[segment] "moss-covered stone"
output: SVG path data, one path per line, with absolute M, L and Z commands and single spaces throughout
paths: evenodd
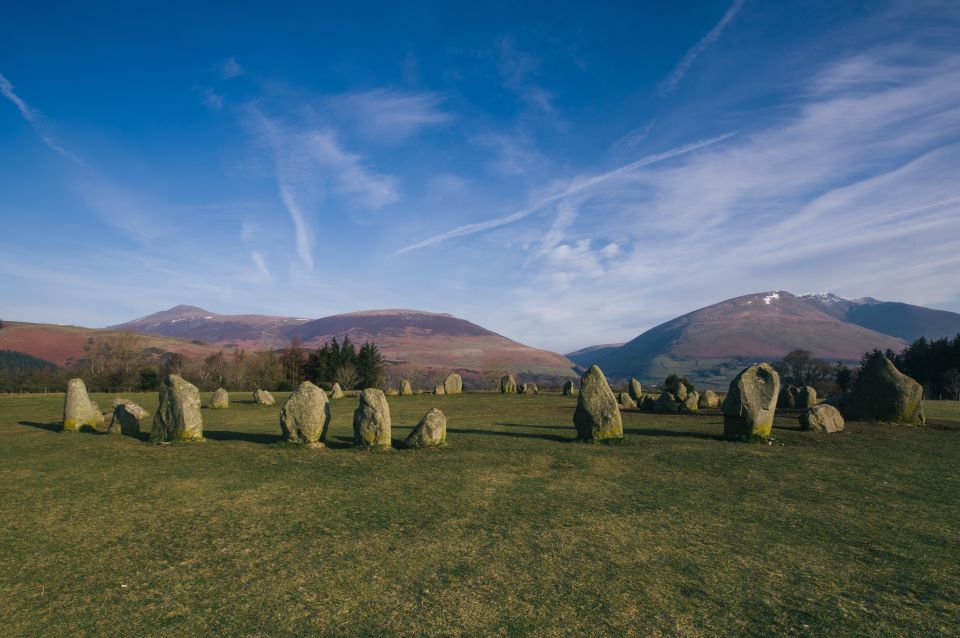
M 388 449 L 392 448 L 391 435 L 391 420 L 389 406 L 383 392 L 375 388 L 367 388 L 361 392 L 358 406 L 354 413 L 353 426 L 355 443 L 362 447 L 370 449 Z
M 628 409 L 634 409 L 638 406 L 635 401 L 628 392 L 618 392 L 616 396 L 617 403 L 621 406 Z
M 150 438 L 151 442 L 197 441 L 203 439 L 203 430 L 200 395 L 198 388 L 177 375 L 169 374 L 161 384 L 159 391 L 159 406 L 154 418 Z
M 664 390 L 659 397 L 659 398 L 654 401 L 651 407 L 652 411 L 657 414 L 675 414 L 679 413 L 681 403 L 674 394 Z M 678 387 L 683 387 L 682 385 Z
M 443 384 L 444 390 L 446 394 L 459 394 L 463 392 L 463 383 L 461 375 L 456 373 L 452 373 L 446 377 Z
M 213 394 L 210 401 L 209 407 L 213 409 L 225 409 L 229 408 L 229 393 L 223 388 L 218 388 Z
M 713 390 L 706 390 L 699 396 L 699 406 L 701 409 L 708 408 L 717 408 L 720 404 L 719 396 Z
M 700 398 L 699 393 L 695 391 L 690 391 L 687 396 L 680 404 L 679 409 L 682 414 L 694 414 L 698 412 Z
M 562 390 L 562 396 L 572 396 L 576 394 L 576 390 L 572 381 L 569 380 L 564 383 Z
M 628 385 L 628 392 L 630 397 L 636 402 L 640 400 L 643 395 L 641 383 L 635 378 L 631 378 Z
M 75 378 L 68 381 L 64 405 L 63 420 L 63 431 L 77 432 L 84 428 L 89 428 L 99 432 L 105 430 L 105 418 L 98 405 L 90 399 L 83 380 L 79 378 Z
M 335 382 L 331 388 L 330 397 L 332 399 L 339 399 L 344 398 L 345 395 L 341 388 L 340 384 Z
M 919 383 L 899 371 L 889 359 L 881 356 L 870 359 L 862 369 L 850 393 L 844 396 L 840 402 L 840 411 L 847 420 L 862 421 L 884 421 L 922 426 L 925 422 L 922 404 L 923 390 Z
M 768 363 L 761 363 L 746 368 L 732 381 L 722 408 L 724 417 L 724 434 L 733 437 L 769 437 L 772 429 L 780 387 L 779 375 Z
M 445 387 L 441 384 L 442 385 L 436 385 L 434 389 L 434 394 L 437 395 L 445 395 L 446 393 Z
M 405 447 L 416 449 L 418 448 L 437 447 L 445 445 L 447 420 L 444 414 L 439 409 L 433 408 L 426 413 L 404 441 Z
M 289 442 L 306 444 L 316 447 L 322 447 L 331 417 L 330 405 L 326 393 L 320 388 L 308 381 L 304 381 L 289 397 L 282 407 L 280 413 L 280 426 L 283 437 Z
M 618 440 L 623 438 L 622 420 L 616 399 L 599 366 L 593 365 L 581 378 L 577 405 L 573 417 L 578 439 L 590 441 L 601 441 Z
M 517 391 L 517 383 L 513 375 L 505 375 L 501 377 L 499 384 L 499 389 L 500 393 L 511 394 L 515 394 Z
M 407 379 L 402 379 L 400 383 L 399 390 L 399 394 L 403 396 L 413 395 L 413 390 L 410 381 Z
M 805 386 L 798 389 L 795 405 L 799 409 L 806 410 L 818 404 L 818 398 L 816 389 L 810 386 Z

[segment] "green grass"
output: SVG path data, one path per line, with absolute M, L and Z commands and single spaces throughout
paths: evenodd
M 771 636 L 863 636 L 956 635 L 960 610 L 960 407 L 955 403 L 927 404 L 934 428 L 851 423 L 843 434 L 819 435 L 796 431 L 793 417 L 778 419 L 774 446 L 719 441 L 722 425 L 718 415 L 672 416 L 624 413 L 625 446 L 571 443 L 574 400 L 555 395 L 519 396 L 482 395 L 390 397 L 395 439 L 402 439 L 426 410 L 435 405 L 449 416 L 447 449 L 368 454 L 349 447 L 354 397 L 335 401 L 328 450 L 309 450 L 279 444 L 278 413 L 285 396 L 279 393 L 274 407 L 235 402 L 228 411 L 203 410 L 208 443 L 157 446 L 126 437 L 56 432 L 62 396 L 0 396 L 0 635 L 5 636 Z M 152 395 L 129 395 L 153 412 L 157 398 Z M 105 407 L 112 397 L 94 396 Z

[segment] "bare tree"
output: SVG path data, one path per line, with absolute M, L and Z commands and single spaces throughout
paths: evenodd
M 960 369 L 954 368 L 945 372 L 942 376 L 942 381 L 944 388 L 950 395 L 951 399 L 956 400 L 960 400 Z
M 357 385 L 359 378 L 356 368 L 352 362 L 344 362 L 337 367 L 335 371 L 335 379 L 343 389 L 352 389 Z

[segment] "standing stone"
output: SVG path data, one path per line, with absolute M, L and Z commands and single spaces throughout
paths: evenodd
M 139 436 L 141 424 L 147 413 L 143 408 L 134 402 L 123 399 L 115 399 L 113 403 L 114 407 L 114 411 L 107 432 L 111 434 L 120 434 L 130 436 Z
M 447 420 L 444 414 L 439 409 L 433 408 L 425 414 L 414 429 L 404 441 L 404 446 L 408 448 L 415 448 L 440 447 L 445 445 Z
M 66 392 L 63 417 L 63 431 L 79 432 L 83 427 L 88 427 L 100 432 L 104 428 L 105 419 L 97 404 L 89 398 L 83 380 L 79 378 L 69 380 Z
M 330 398 L 335 399 L 339 399 L 344 397 L 345 395 L 341 388 L 339 384 L 335 382 L 332 387 L 331 390 Z
M 628 391 L 631 398 L 635 401 L 639 401 L 642 396 L 642 387 L 639 381 L 635 378 L 631 378 L 629 382 Z
M 539 388 L 537 384 L 536 383 L 533 383 L 529 384 L 531 390 L 533 394 L 539 394 Z
M 839 407 L 845 419 L 857 421 L 885 421 L 922 426 L 925 422 L 922 404 L 923 390 L 919 383 L 899 371 L 889 359 L 881 356 L 870 359 L 862 369 L 850 393 L 843 397 Z
M 562 396 L 571 396 L 575 394 L 574 386 L 573 382 L 568 380 L 564 383 L 562 391 Z
M 810 386 L 806 386 L 799 389 L 796 400 L 796 408 L 805 410 L 817 405 L 818 399 L 816 389 Z
M 397 390 L 393 388 L 389 388 L 386 392 L 387 397 L 388 396 L 398 396 L 399 394 L 398 390 Z
M 447 376 L 443 383 L 444 389 L 446 394 L 460 394 L 463 390 L 463 383 L 461 375 L 456 373 L 454 373 Z
M 305 443 L 313 447 L 322 447 L 331 417 L 330 405 L 325 391 L 309 381 L 304 381 L 289 397 L 282 407 L 280 413 L 280 425 L 283 436 L 290 442 L 299 443 Z
M 263 405 L 270 406 L 275 404 L 275 400 L 270 392 L 262 389 L 257 389 L 253 395 L 254 401 L 258 404 Z
M 500 393 L 513 394 L 517 392 L 517 384 L 515 378 L 511 375 L 504 375 L 500 380 L 499 389 Z
M 779 374 L 768 363 L 760 363 L 749 367 L 741 372 L 731 383 L 722 408 L 724 419 L 724 434 L 730 436 L 752 436 L 769 437 L 772 429 L 780 387 Z
M 620 392 L 616 394 L 617 403 L 624 408 L 633 409 L 637 407 L 637 404 L 628 392 Z
M 654 406 L 657 401 L 650 395 L 643 395 L 638 402 L 638 408 L 642 410 L 649 411 L 653 411 Z
M 686 386 L 683 382 L 679 382 L 677 386 L 674 396 L 678 402 L 682 402 L 686 399 L 688 394 L 688 390 Z
M 720 403 L 718 395 L 713 390 L 706 390 L 700 395 L 699 404 L 699 408 L 714 408 L 718 407 Z
M 212 409 L 225 409 L 229 408 L 229 393 L 223 388 L 218 388 L 213 394 L 210 401 L 209 406 Z
M 412 387 L 409 380 L 402 378 L 399 389 L 399 394 L 403 396 L 413 395 Z
M 154 417 L 150 440 L 156 443 L 162 442 L 203 440 L 203 431 L 199 390 L 178 375 L 170 374 L 162 382 L 159 391 L 159 407 Z
M 834 406 L 826 404 L 818 404 L 809 408 L 802 413 L 799 418 L 801 429 L 829 433 L 838 432 L 844 429 L 845 422 L 840 412 Z
M 446 393 L 444 385 L 436 385 L 434 390 L 434 394 L 437 395 L 443 395 Z
M 782 387 L 779 393 L 777 403 L 777 408 L 782 409 L 793 409 L 797 407 L 797 400 L 799 389 L 795 386 L 790 385 Z
M 675 414 L 679 413 L 681 402 L 677 400 L 677 397 L 667 391 L 663 391 L 658 399 L 656 399 L 652 406 L 652 412 L 659 414 Z
M 623 439 L 623 430 L 621 417 L 615 397 L 599 367 L 594 364 L 581 378 L 578 400 L 573 419 L 579 439 L 591 441 L 618 440 Z
M 680 403 L 680 412 L 686 414 L 693 414 L 697 412 L 699 408 L 699 403 L 700 397 L 698 392 L 693 391 L 688 393 L 687 397 Z
M 366 388 L 361 393 L 358 407 L 354 413 L 353 423 L 354 435 L 356 444 L 368 449 L 391 449 L 391 420 L 389 406 L 383 392 L 375 388 Z

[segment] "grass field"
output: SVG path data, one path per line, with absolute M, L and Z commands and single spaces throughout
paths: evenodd
M 236 402 L 228 411 L 203 410 L 208 443 L 156 446 L 128 437 L 58 433 L 62 396 L 0 396 L 0 636 L 857 636 L 958 635 L 960 599 L 960 405 L 953 403 L 928 404 L 929 428 L 853 423 L 841 434 L 819 435 L 797 431 L 789 414 L 778 420 L 775 446 L 724 442 L 719 414 L 680 417 L 625 412 L 625 446 L 571 443 L 574 400 L 556 395 L 520 396 L 483 395 L 390 397 L 395 439 L 402 439 L 428 407 L 439 406 L 450 419 L 447 449 L 368 454 L 349 447 L 354 397 L 335 401 L 328 450 L 301 449 L 279 443 L 278 413 L 285 395 L 273 407 Z M 156 395 L 128 395 L 153 412 Z M 104 407 L 111 397 L 95 395 Z

